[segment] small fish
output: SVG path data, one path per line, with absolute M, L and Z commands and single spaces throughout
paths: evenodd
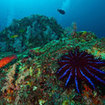
M 10 36 L 10 38 L 17 38 L 19 36 L 17 35 L 14 35 Z
M 61 9 L 57 9 L 58 12 L 63 15 L 65 14 L 65 11 Z
M 17 57 L 16 55 L 12 55 L 14 56 L 5 57 L 0 60 L 0 68 L 4 67 L 6 65 L 14 59 L 18 58 Z

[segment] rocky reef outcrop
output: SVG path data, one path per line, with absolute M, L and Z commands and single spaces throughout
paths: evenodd
M 75 48 L 79 48 L 80 52 L 85 52 L 94 56 L 99 62 L 100 60 L 105 61 L 105 38 L 100 38 L 102 39 L 97 38 L 95 34 L 91 32 L 83 31 L 79 31 L 81 32 L 76 31 L 76 27 L 73 28 L 73 30 L 69 29 L 65 30 L 62 29 L 53 18 L 49 18 L 44 16 L 37 15 L 33 15 L 33 16 L 22 18 L 24 19 L 18 20 L 14 20 L 12 24 L 0 33 L 0 51 L 7 51 L 5 52 L 0 52 L 0 105 L 104 105 L 105 103 L 105 84 L 97 83 L 95 87 L 97 88 L 94 90 L 87 85 L 84 81 L 81 81 L 81 93 L 76 92 L 75 83 L 70 84 L 69 88 L 65 88 L 65 82 L 58 79 L 58 75 L 56 75 L 56 74 L 60 67 L 59 64 L 59 60 L 61 60 L 61 57 L 65 55 L 69 54 L 70 50 L 74 51 Z M 99 68 L 103 72 L 105 72 L 105 64 L 103 67 Z M 96 79 L 100 77 L 93 75 Z M 91 73 L 95 73 L 94 68 Z M 104 76 L 102 79 L 105 80 Z M 78 53 L 76 53 L 77 57 Z M 16 51 L 15 56 L 14 54 Z M 11 52 L 6 52 L 9 51 Z M 17 53 L 20 52 L 22 53 Z
M 57 23 L 55 19 L 51 17 L 52 18 L 45 17 L 47 16 L 37 15 L 32 15 L 28 17 L 24 17 L 23 19 L 17 20 L 14 19 L 9 27 L 5 28 L 1 33 L 0 31 L 0 52 L 4 51 L 21 52 L 29 48 L 31 48 L 45 45 L 45 44 L 54 39 L 60 39 L 58 38 L 62 35 L 63 31 L 62 27 L 58 24 Z
M 0 75 L 0 97 L 1 105 L 52 105 L 104 105 L 105 103 L 105 88 L 101 84 L 97 84 L 96 86 L 96 90 L 92 90 L 85 82 L 81 81 L 81 84 L 82 94 L 76 92 L 75 85 L 76 84 L 71 84 L 69 88 L 65 88 L 64 85 L 65 84 L 63 81 L 59 81 L 57 77 L 56 73 L 59 68 L 58 62 L 60 59 L 64 54 L 68 54 L 68 51 L 72 50 L 77 47 L 79 47 L 80 51 L 84 51 L 98 58 L 105 60 L 105 49 L 104 47 L 102 48 L 103 45 L 105 45 L 103 41 L 105 40 L 104 38 L 102 39 L 98 39 L 95 35 L 94 33 L 83 31 L 85 32 L 77 32 L 73 35 L 68 35 L 57 40 L 53 40 L 46 44 L 42 47 L 38 47 L 30 49 L 28 49 L 25 51 L 19 54 L 17 54 L 17 58 L 15 62 L 12 64 L 7 65 L 7 67 L 2 68 Z M 105 66 L 100 69 L 105 72 Z

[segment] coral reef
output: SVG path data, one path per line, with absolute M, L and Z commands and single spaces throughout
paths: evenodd
M 17 53 L 17 58 L 13 63 L 10 63 L 2 68 L 0 68 L 0 104 L 3 105 L 94 105 L 104 105 L 105 103 L 105 85 L 97 84 L 96 90 L 92 90 L 84 81 L 81 81 L 82 87 L 82 94 L 78 93 L 75 88 L 75 84 L 72 84 L 72 86 L 68 88 L 65 88 L 64 85 L 65 83 L 63 81 L 59 81 L 56 74 L 57 71 L 60 67 L 58 63 L 58 61 L 63 55 L 67 55 L 69 51 L 74 49 L 79 46 L 80 52 L 85 52 L 91 55 L 96 59 L 105 60 L 105 50 L 104 46 L 102 49 L 103 44 L 105 44 L 102 40 L 97 38 L 94 33 L 90 32 L 73 32 L 73 34 L 65 34 L 66 32 L 63 33 L 61 27 L 61 31 L 56 29 L 57 26 L 59 30 L 59 25 L 56 26 L 54 25 L 49 27 L 54 30 L 52 31 L 59 34 L 56 34 L 59 38 L 57 40 L 56 38 L 43 44 L 43 46 L 39 46 L 36 41 L 35 44 L 28 43 L 30 47 L 27 47 L 27 50 L 23 51 L 24 47 L 21 53 Z M 21 20 L 15 20 L 13 26 L 9 27 L 12 30 L 16 31 L 12 37 L 11 42 L 13 46 L 16 40 L 20 40 L 22 40 L 24 36 L 25 38 L 30 40 L 30 36 L 28 36 L 28 32 L 22 28 L 18 29 L 15 30 L 16 27 L 24 26 L 27 30 L 31 30 L 32 28 L 31 26 L 27 27 L 30 22 L 31 24 L 31 21 L 34 26 L 33 22 L 34 18 L 30 20 L 33 17 L 27 18 L 27 17 Z M 41 17 L 42 20 L 39 19 L 41 18 L 37 18 L 39 22 L 40 21 L 43 21 L 42 24 L 46 26 L 45 24 L 47 24 L 47 30 L 49 26 L 48 23 L 48 19 L 51 23 L 52 24 L 57 22 L 55 21 L 50 21 L 50 19 L 46 18 L 47 20 L 45 21 L 43 20 L 44 16 L 36 16 L 35 14 L 35 17 Z M 0 52 L 0 59 L 7 56 L 14 55 L 14 53 L 12 52 Z M 2 37 L 2 42 L 6 41 L 7 40 L 6 44 L 10 41 L 8 36 L 7 39 L 3 39 Z M 100 71 L 105 71 L 105 67 L 104 66 L 100 68 Z M 15 51 L 17 52 L 18 47 L 18 46 L 15 46 Z M 20 34 L 21 32 L 21 36 L 18 37 L 18 30 Z M 26 31 L 27 33 L 27 38 L 23 35 L 26 35 Z M 43 33 L 47 33 L 44 30 L 43 28 Z M 20 43 L 23 41 L 19 41 L 17 45 Z M 9 46 L 11 47 L 9 48 L 13 50 L 13 47 Z M 8 27 L 6 30 L 11 33 L 11 31 L 8 31 Z M 39 27 L 40 26 L 35 26 L 38 31 L 37 27 Z M 60 38 L 60 34 L 60 33 L 62 34 Z M 19 44 L 19 49 L 21 47 Z M 43 39 L 45 38 L 44 36 Z M 36 40 L 38 39 L 33 39 Z
M 63 32 L 63 28 L 59 25 L 57 23 L 55 19 L 51 17 L 52 18 L 45 17 L 47 16 L 37 15 L 31 15 L 33 16 L 26 17 L 22 19 L 18 20 L 16 20 L 14 19 L 9 27 L 8 27 L 1 32 L 0 33 L 0 46 L 1 44 L 0 48 L 0 52 L 3 51 L 21 52 L 26 50 L 26 49 L 44 45 L 50 41 L 56 39 L 58 39 Z

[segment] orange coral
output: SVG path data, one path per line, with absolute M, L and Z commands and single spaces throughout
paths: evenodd
M 96 92 L 96 94 L 93 92 L 92 91 L 87 85 L 84 85 L 85 90 L 84 88 L 83 93 L 82 95 L 86 103 L 90 104 L 88 105 L 94 105 L 92 104 L 97 105 L 101 105 L 102 104 L 100 100 L 101 100 L 99 96 L 98 96 Z

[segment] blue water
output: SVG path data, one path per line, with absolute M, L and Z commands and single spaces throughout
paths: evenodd
M 56 19 L 60 25 L 61 24 L 63 27 L 67 27 L 71 25 L 73 21 L 77 23 L 77 27 L 78 31 L 82 31 L 86 30 L 87 31 L 91 31 L 95 33 L 98 37 L 105 37 L 105 0 L 0 0 L 0 30 L 4 29 L 7 26 L 11 23 L 12 19 L 20 19 L 26 16 L 28 16 L 34 14 L 38 14 L 45 15 L 47 16 L 56 18 Z M 57 11 L 58 8 L 61 8 L 65 10 L 66 14 L 64 15 L 59 14 Z

